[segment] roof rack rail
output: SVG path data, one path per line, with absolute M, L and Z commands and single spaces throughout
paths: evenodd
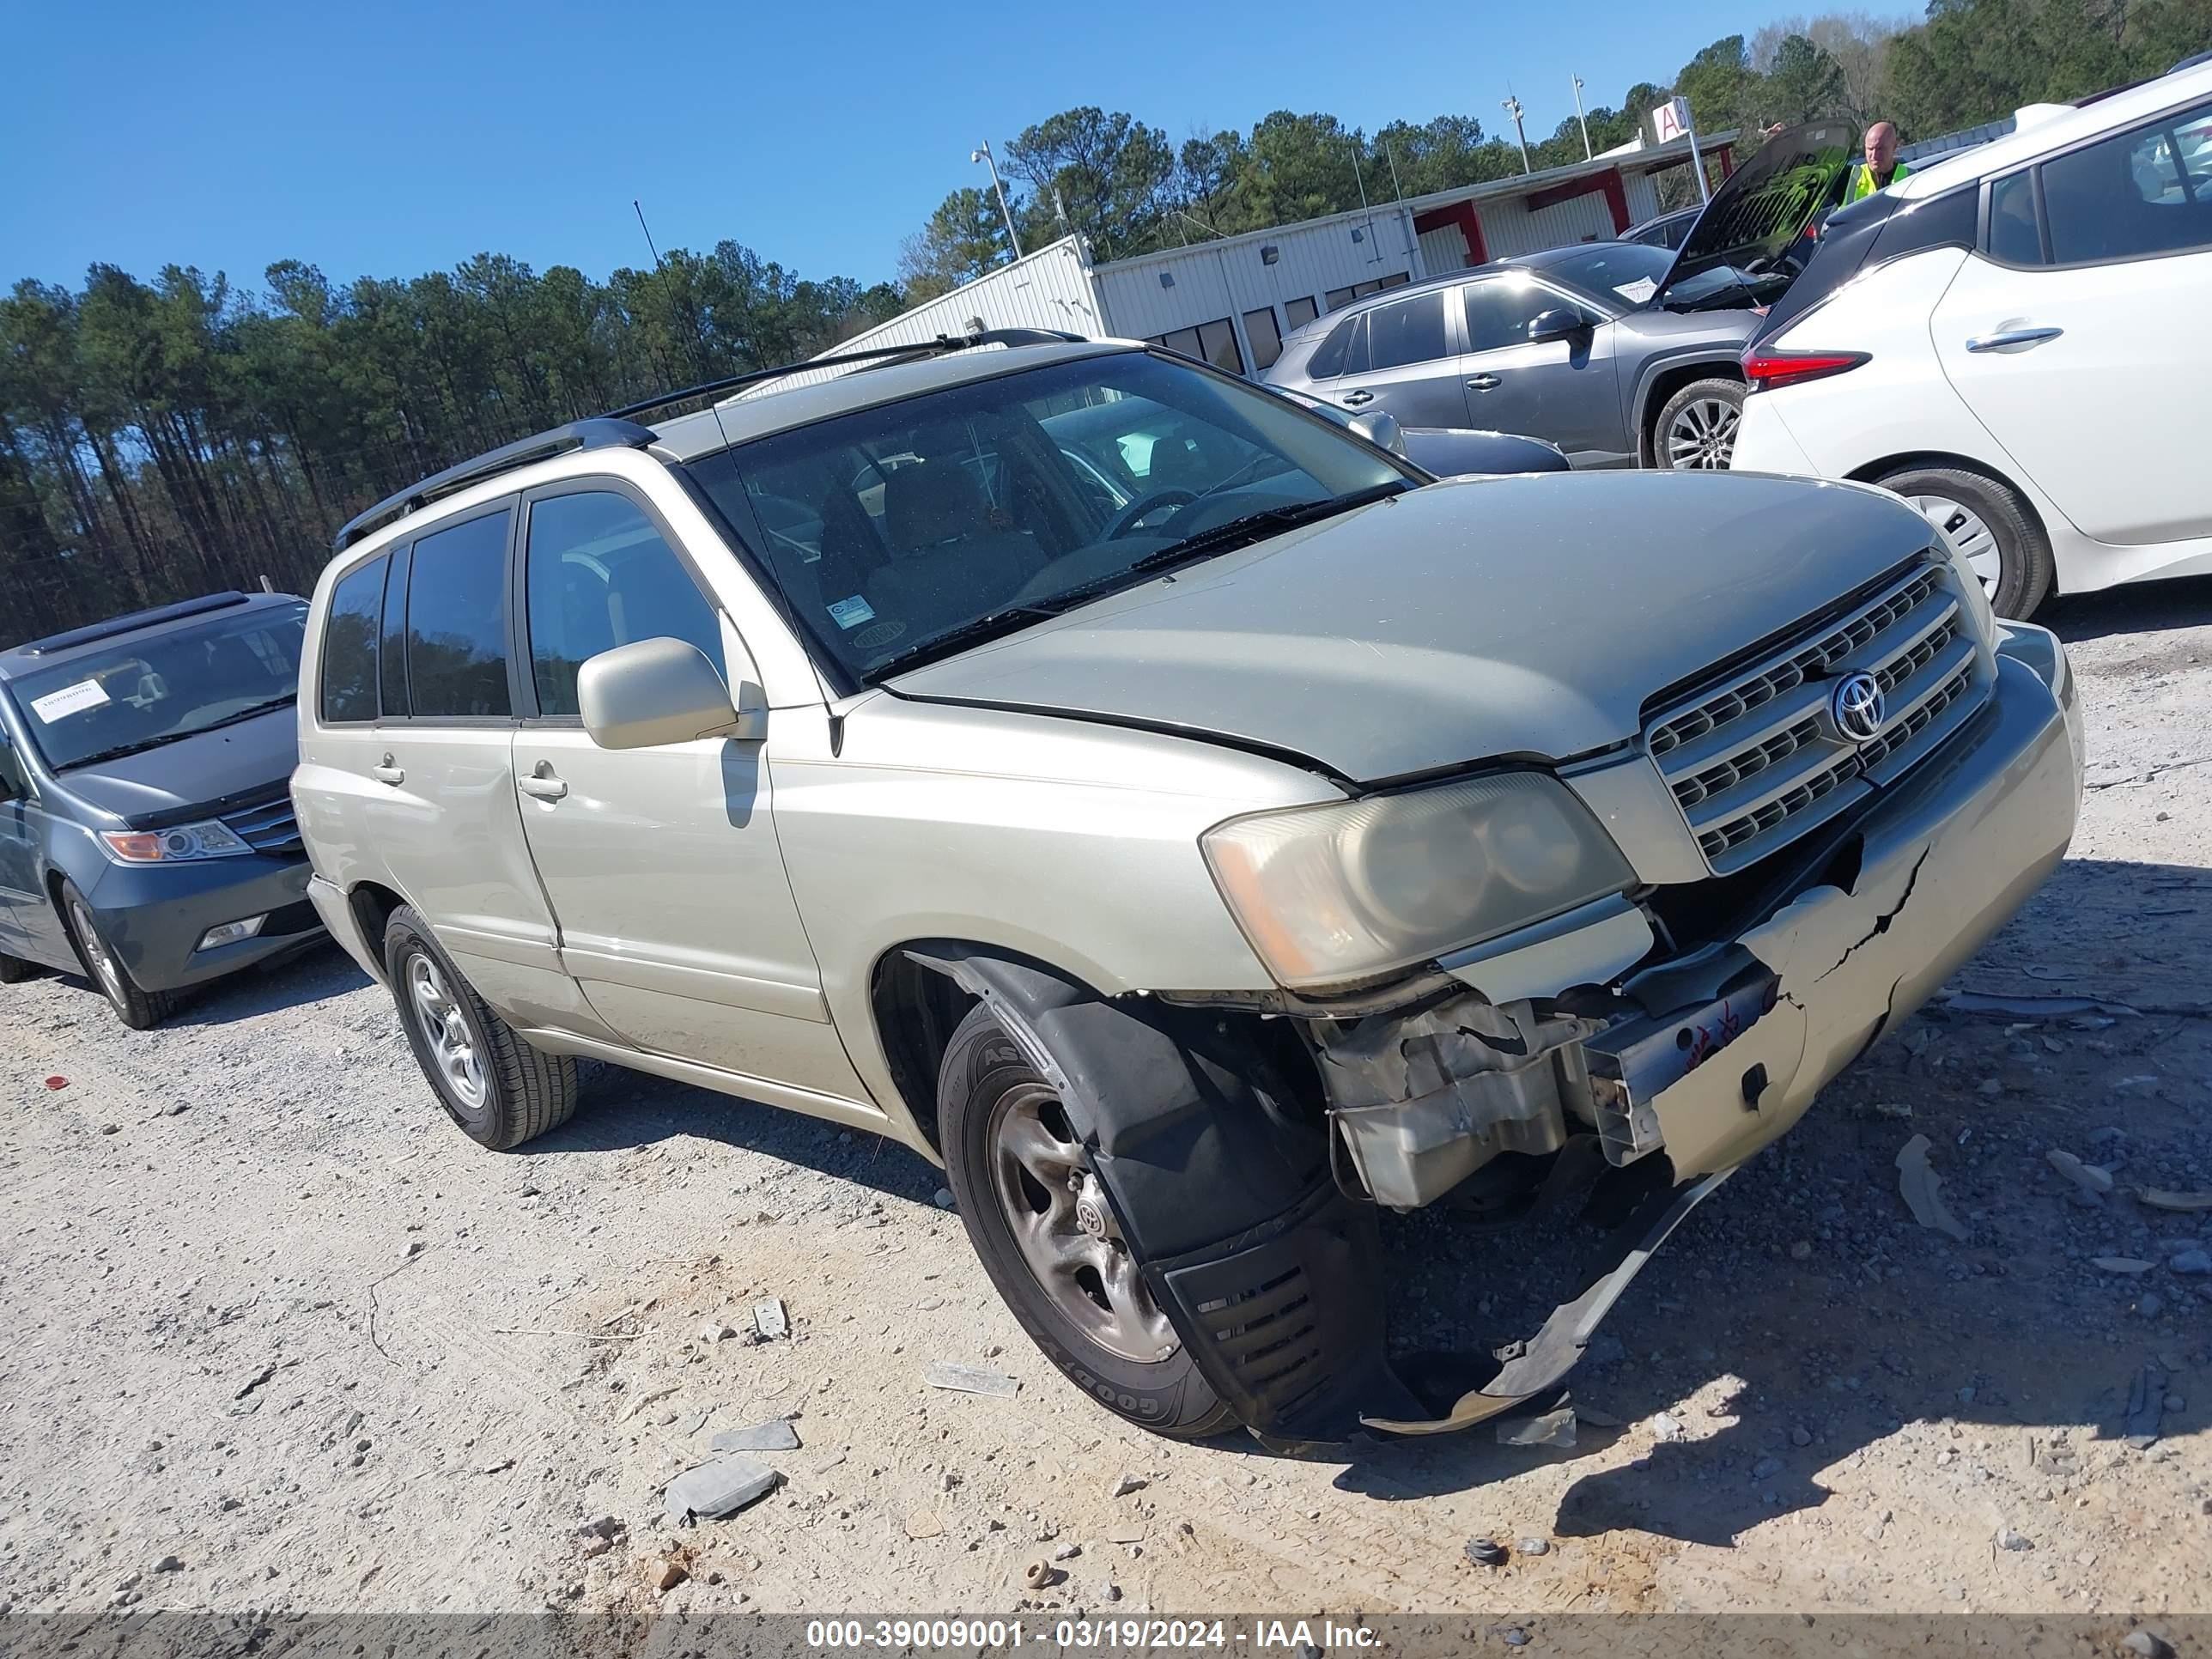
M 343 525 L 335 538 L 334 550 L 340 552 L 404 515 L 473 484 L 538 461 L 574 451 L 612 447 L 642 447 L 655 441 L 652 429 L 612 415 L 580 420 L 512 442 L 441 471 L 374 505 Z
M 24 655 L 38 656 L 53 653 L 167 622 L 245 604 L 249 597 L 241 592 L 226 590 L 190 599 L 145 609 L 25 643 L 15 648 Z
M 605 419 L 629 419 L 696 398 L 712 397 L 819 368 L 884 363 L 890 360 L 915 360 L 994 344 L 1012 346 L 1084 342 L 1085 337 L 1060 331 L 1025 328 L 990 329 L 960 336 L 940 335 L 931 340 L 823 356 L 731 376 L 680 389 L 612 410 Z
M 749 372 L 673 391 L 513 442 L 440 472 L 374 505 L 343 525 L 335 538 L 334 550 L 339 552 L 413 511 L 464 488 L 540 460 L 574 451 L 615 447 L 643 448 L 655 441 L 656 434 L 635 418 L 697 398 L 711 397 L 817 368 L 916 359 L 994 344 L 1010 346 L 1082 342 L 1085 337 L 1060 331 L 1007 327 L 823 357 Z

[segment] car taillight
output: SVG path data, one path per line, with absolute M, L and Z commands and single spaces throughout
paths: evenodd
M 1752 392 L 1831 376 L 1849 371 L 1871 360 L 1869 354 L 1860 352 L 1787 351 L 1753 345 L 1744 353 L 1741 364 Z

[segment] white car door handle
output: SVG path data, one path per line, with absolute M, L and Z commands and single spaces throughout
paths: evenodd
M 1374 394 L 1364 390 L 1356 390 L 1342 395 L 1340 400 L 1345 405 L 1357 407 L 1373 401 Z
M 387 752 L 383 756 L 380 763 L 371 766 L 371 775 L 378 781 L 388 785 L 396 787 L 403 783 L 405 776 L 404 769 L 394 763 L 394 757 Z
M 566 796 L 569 786 L 554 774 L 549 763 L 541 762 L 532 775 L 518 780 L 520 789 L 536 799 L 556 802 Z
M 1992 335 L 1971 337 L 1965 343 L 1966 349 L 1972 353 L 1983 353 L 2017 347 L 2030 347 L 2060 337 L 2064 331 L 2057 327 L 2032 327 L 2007 330 Z

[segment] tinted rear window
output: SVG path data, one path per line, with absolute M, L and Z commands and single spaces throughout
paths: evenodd
M 1368 314 L 1368 343 L 1371 368 L 1379 370 L 1436 360 L 1446 355 L 1446 334 L 1443 293 L 1437 291 L 1395 305 L 1379 307 Z
M 407 611 L 407 658 L 412 714 L 418 718 L 505 716 L 511 713 L 507 659 L 507 552 L 511 513 L 504 509 L 418 538 L 413 547 Z
M 378 714 L 378 636 L 387 558 L 381 556 L 342 578 L 334 586 L 324 639 L 320 668 L 320 714 L 325 722 L 368 721 Z

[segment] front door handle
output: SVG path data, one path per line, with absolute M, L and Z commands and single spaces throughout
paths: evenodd
M 1493 374 L 1483 373 L 1470 379 L 1465 383 L 1469 389 L 1478 391 L 1486 391 L 1496 388 L 1500 383 L 1500 378 Z
M 1971 337 L 1965 342 L 1966 349 L 1971 353 L 1983 353 L 2017 347 L 2031 347 L 2061 336 L 2064 331 L 2057 327 L 2026 327 L 2003 331 L 1991 335 Z
M 538 763 L 532 775 L 519 780 L 519 786 L 523 792 L 537 799 L 550 801 L 558 801 L 568 793 L 568 786 L 555 774 L 550 763 L 542 761 Z
M 1340 401 L 1347 406 L 1358 407 L 1374 400 L 1374 393 L 1363 390 L 1355 390 L 1342 396 Z
M 387 751 L 383 757 L 381 762 L 370 767 L 371 774 L 376 780 L 387 785 L 396 787 L 404 782 L 405 770 L 394 763 L 394 757 Z

